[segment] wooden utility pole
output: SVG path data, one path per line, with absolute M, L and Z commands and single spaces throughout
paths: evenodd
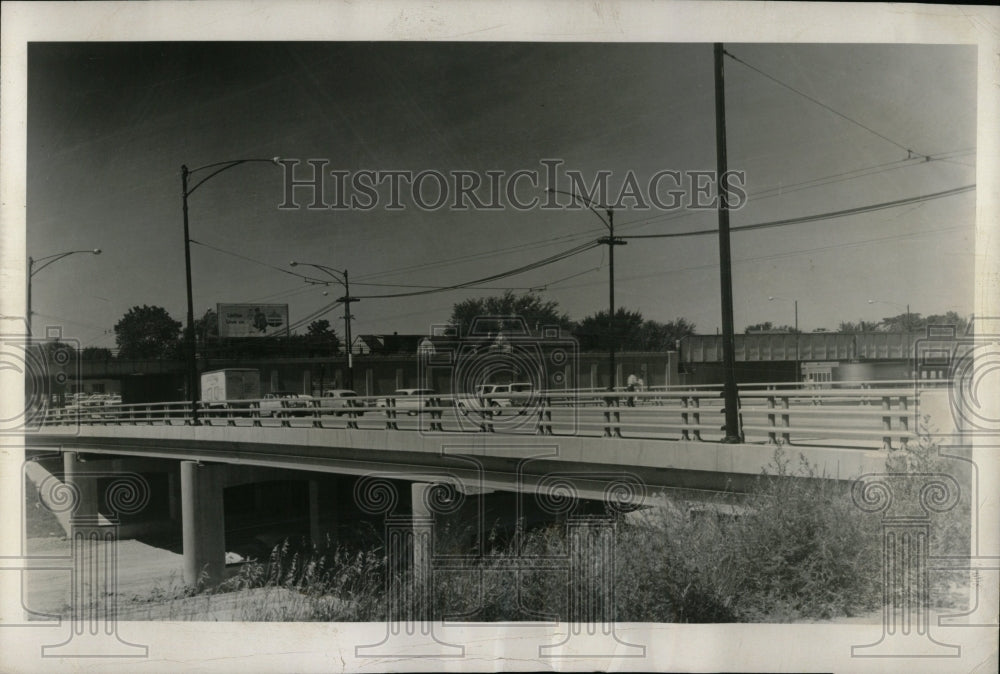
M 714 54 L 717 164 L 717 175 L 719 206 L 719 238 L 724 377 L 725 437 L 724 442 L 737 443 L 742 441 L 739 418 L 738 397 L 735 375 L 735 346 L 729 216 L 725 113 L 724 66 L 724 52 L 722 43 L 714 43 Z

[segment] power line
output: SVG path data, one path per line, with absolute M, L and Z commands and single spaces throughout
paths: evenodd
M 800 255 L 844 248 L 849 248 L 920 236 L 939 234 L 965 229 L 964 225 L 945 228 L 907 233 L 876 238 L 783 252 L 751 257 L 734 259 L 734 264 L 740 264 L 792 257 Z M 621 281 L 629 281 L 683 272 L 718 268 L 718 262 L 700 265 L 658 271 L 624 277 Z M 597 281 L 566 286 L 562 286 L 561 290 L 566 290 L 592 286 L 601 283 Z
M 412 292 L 365 296 L 355 296 L 359 299 L 370 299 L 408 297 L 416 296 L 467 288 L 503 278 L 528 272 L 554 263 L 582 253 L 602 245 L 596 239 L 568 250 L 508 271 L 484 277 L 471 281 L 429 289 Z
M 750 64 L 726 50 L 722 50 L 724 54 L 739 63 L 783 87 L 799 95 L 842 118 L 858 126 L 876 136 L 908 152 L 908 159 L 915 155 L 922 157 L 928 156 L 919 153 L 915 153 L 908 147 L 867 126 L 859 121 L 839 111 L 811 96 L 765 72 L 759 68 Z
M 581 239 L 604 230 L 602 229 L 592 229 L 552 238 L 527 242 L 505 248 L 489 250 L 457 257 L 388 270 L 360 276 L 359 280 L 378 278 L 413 271 L 453 265 L 462 262 L 486 258 L 526 249 L 533 249 L 543 246 Z
M 258 264 L 265 267 L 305 280 L 309 280 L 309 277 L 288 270 L 266 262 L 224 249 L 192 239 L 190 239 L 190 243 L 205 247 L 225 254 Z
M 947 197 L 974 190 L 976 186 L 972 184 L 935 193 L 837 211 L 817 214 L 736 227 L 731 227 L 732 231 L 744 231 L 770 228 L 830 219 L 871 212 Z M 717 234 L 718 230 L 713 228 L 709 229 L 683 232 L 642 235 L 625 235 L 620 238 L 629 239 L 674 238 L 689 236 L 710 235 Z
M 748 194 L 748 200 L 762 200 L 793 193 L 799 191 L 828 185 L 919 165 L 927 162 L 925 158 L 914 157 L 869 166 L 782 186 L 774 187 Z M 620 229 L 633 228 L 660 220 L 667 222 L 691 216 L 705 211 L 688 211 L 676 214 L 660 214 L 623 223 Z M 975 148 L 946 152 L 930 156 L 930 161 L 941 161 L 968 166 L 954 161 L 946 155 L 961 156 L 975 152 Z
M 409 297 L 463 289 L 479 289 L 479 285 L 486 282 L 519 274 L 546 266 L 590 250 L 602 244 L 595 240 L 587 243 L 514 269 L 471 281 L 444 286 L 438 286 L 412 292 L 377 295 L 351 295 L 355 299 L 376 299 Z M 305 317 L 294 322 L 289 325 L 289 331 L 295 329 L 328 312 L 342 302 L 338 299 L 334 303 L 324 306 Z

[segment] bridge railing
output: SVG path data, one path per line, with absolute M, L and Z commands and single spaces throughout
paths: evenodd
M 663 387 L 641 391 L 557 390 L 484 395 L 368 396 L 346 399 L 314 398 L 279 400 L 245 400 L 198 404 L 199 423 L 211 426 L 260 426 L 364 429 L 391 431 L 525 433 L 718 441 L 723 435 L 724 406 L 720 387 Z M 891 447 L 893 442 L 904 444 L 916 437 L 915 408 L 916 389 L 893 382 L 861 382 L 855 386 L 780 387 L 771 385 L 741 386 L 739 397 L 742 428 L 746 441 L 795 444 L 849 442 Z M 52 411 L 46 418 L 47 425 L 185 425 L 193 423 L 191 401 L 106 406 Z

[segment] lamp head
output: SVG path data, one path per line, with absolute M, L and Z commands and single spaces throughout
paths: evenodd
M 100 255 L 102 252 L 103 251 L 99 248 L 94 248 L 96 249 L 93 249 L 92 253 L 96 255 Z
M 294 267 L 298 266 L 299 263 L 295 261 L 292 261 L 288 264 L 292 267 Z
M 768 299 L 770 301 L 772 301 L 776 299 L 776 297 L 774 296 L 769 296 Z

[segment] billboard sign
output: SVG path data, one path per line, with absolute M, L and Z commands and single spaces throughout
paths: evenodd
M 220 304 L 217 307 L 219 337 L 226 338 L 265 337 L 287 334 L 289 328 L 287 304 Z

